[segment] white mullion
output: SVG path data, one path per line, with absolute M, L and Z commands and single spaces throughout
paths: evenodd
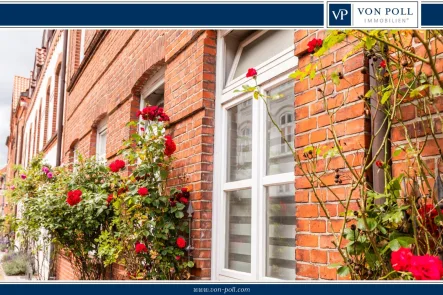
M 260 148 L 259 150 L 260 142 L 260 118 L 259 114 L 260 110 L 259 104 L 253 101 L 252 106 L 252 167 L 251 207 L 251 255 L 251 275 L 254 280 L 258 280 L 258 272 L 259 244 L 255 242 L 259 239 L 260 226 L 259 225 L 259 207 L 261 191 L 259 186 L 259 182 L 260 158 Z
M 215 126 L 220 126 L 222 132 L 216 132 L 214 135 L 214 167 L 221 167 L 221 169 L 214 169 L 213 177 L 213 201 L 212 220 L 212 236 L 211 259 L 211 280 L 218 280 L 224 261 L 223 263 L 224 254 L 217 250 L 226 248 L 221 244 L 225 239 L 223 238 L 224 230 L 223 222 L 225 214 L 223 216 L 224 208 L 223 200 L 225 197 L 222 191 L 222 185 L 224 184 L 223 161 L 224 148 L 223 143 L 225 131 L 224 123 L 225 111 L 222 107 L 221 102 L 224 74 L 225 46 L 223 37 L 219 31 L 217 35 L 217 48 L 216 65 L 216 85 L 215 116 Z
M 266 148 L 267 132 L 266 127 L 265 104 L 260 98 L 257 102 L 259 110 L 258 117 L 259 115 L 259 124 L 256 124 L 260 127 L 259 135 L 260 135 L 258 144 L 259 148 L 259 162 L 260 164 L 257 187 L 260 193 L 257 197 L 259 201 L 258 214 L 261 218 L 259 218 L 259 232 L 258 241 L 257 245 L 259 245 L 258 269 L 258 274 L 257 279 L 259 280 L 265 276 L 266 258 L 266 220 L 267 216 L 266 211 L 266 193 L 265 188 L 263 185 L 263 178 L 266 173 Z
M 227 194 L 223 189 L 227 179 L 227 153 L 228 123 L 227 121 L 228 117 L 227 109 L 225 107 L 221 107 L 221 118 L 222 122 L 221 139 L 222 137 L 220 148 L 221 146 L 221 152 L 220 165 L 221 169 L 219 171 L 219 179 L 221 180 L 221 184 L 218 190 L 219 198 L 219 204 L 221 205 L 219 209 L 220 215 L 217 220 L 219 225 L 220 232 L 219 233 L 219 245 L 218 249 L 226 249 L 226 237 L 227 233 L 226 229 L 227 217 Z M 226 255 L 226 251 L 217 251 L 218 261 L 218 272 L 220 275 L 225 267 Z

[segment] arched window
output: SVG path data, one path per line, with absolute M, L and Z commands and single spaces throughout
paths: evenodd
M 215 265 L 216 279 L 257 280 L 269 278 L 295 280 L 295 238 L 294 161 L 289 147 L 283 145 L 278 129 L 267 119 L 267 107 L 287 140 L 291 145 L 294 138 L 294 81 L 288 78 L 288 74 L 297 67 L 297 59 L 294 55 L 294 30 L 274 30 L 264 31 L 242 30 L 226 30 L 218 32 L 217 46 L 216 117 L 214 152 L 214 212 L 219 212 L 213 225 L 213 233 L 217 249 L 224 249 L 216 254 Z M 253 94 L 235 91 L 245 85 L 254 85 L 253 81 L 245 75 L 249 68 L 255 68 L 260 74 L 256 80 L 262 92 L 271 96 L 278 95 L 279 99 L 268 100 L 268 106 L 261 100 L 254 100 Z
M 145 84 L 141 91 L 141 98 L 140 107 L 141 109 L 148 105 L 158 106 L 160 107 L 164 107 L 164 85 L 165 81 L 164 78 L 165 72 L 165 68 L 162 68 L 156 72 Z
M 107 122 L 106 118 L 102 120 L 101 120 L 97 127 L 96 134 L 97 132 L 96 143 L 96 159 L 99 161 L 105 162 L 106 160 L 106 151 L 107 131 Z

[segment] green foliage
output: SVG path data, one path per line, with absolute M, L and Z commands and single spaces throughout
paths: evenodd
M 426 146 L 436 146 L 439 152 L 441 147 L 439 126 L 443 121 L 442 116 L 434 105 L 442 103 L 443 85 L 437 47 L 442 48 L 443 42 L 440 31 L 382 30 L 333 30 L 327 32 L 322 44 L 311 56 L 311 62 L 288 76 L 298 80 L 309 79 L 314 80 L 318 98 L 323 101 L 325 115 L 330 118 L 328 128 L 328 142 L 299 148 L 293 151 L 298 173 L 304 177 L 327 219 L 335 218 L 335 211 L 329 212 L 330 199 L 338 203 L 341 228 L 330 226 L 334 236 L 333 244 L 343 259 L 343 263 L 333 266 L 341 276 L 348 276 L 352 279 L 412 279 L 411 273 L 393 271 L 390 260 L 391 253 L 402 247 L 409 247 L 415 255 L 441 255 L 443 247 L 442 240 L 443 213 L 438 208 L 434 182 L 438 176 L 434 164 L 428 165 L 430 156 L 441 162 L 443 158 L 433 154 L 422 158 Z M 339 92 L 343 97 L 343 103 L 337 103 L 335 91 L 330 95 L 325 86 L 339 85 L 345 78 L 341 72 L 335 70 L 336 64 L 322 66 L 323 60 L 334 50 L 344 48 L 347 52 L 341 61 L 345 62 L 349 57 L 362 51 L 366 60 L 359 72 L 372 81 L 365 93 L 356 94 L 363 104 L 361 115 L 367 118 L 383 117 L 383 128 L 378 129 L 374 126 L 365 131 L 368 140 L 358 148 L 347 148 L 347 132 L 343 132 L 342 121 L 337 119 L 347 105 L 347 100 L 355 97 L 355 87 L 349 83 L 349 88 Z M 371 177 L 374 170 L 383 176 L 385 185 L 384 192 L 375 192 Z M 414 109 L 406 112 L 415 113 L 418 119 L 413 124 L 403 121 L 405 103 Z M 404 174 L 394 177 L 390 163 L 398 160 Z M 396 139 L 390 128 L 396 128 L 405 138 Z M 434 209 L 432 213 L 423 213 L 427 205 Z M 430 49 L 415 52 L 416 48 Z M 336 224 L 338 220 L 334 219 L 329 222 Z M 275 127 L 280 128 L 270 117 Z M 334 182 L 329 184 L 332 175 Z M 396 144 L 401 140 L 401 145 Z
M 77 163 L 66 166 L 53 168 L 43 162 L 41 155 L 33 159 L 27 168 L 17 167 L 18 177 L 13 180 L 14 190 L 8 190 L 8 197 L 22 207 L 21 217 L 18 223 L 18 234 L 23 250 L 33 254 L 37 254 L 38 241 L 42 238 L 48 242 L 54 242 L 70 261 L 80 279 L 93 280 L 104 279 L 108 267 L 113 263 L 120 263 L 127 268 L 129 276 L 134 279 L 186 279 L 190 277 L 189 268 L 193 267 L 193 263 L 186 261 L 184 250 L 179 248 L 176 243 L 177 238 L 188 233 L 188 219 L 185 215 L 186 203 L 178 201 L 177 196 L 184 194 L 176 189 L 167 189 L 166 185 L 172 158 L 165 155 L 165 125 L 161 122 L 153 121 L 146 124 L 142 122 L 129 122 L 128 126 L 142 125 L 147 129 L 143 134 L 133 133 L 120 153 L 126 161 L 127 170 L 112 172 L 109 167 L 93 158 L 86 159 L 79 155 Z M 67 201 L 68 191 L 81 190 L 81 199 L 78 203 L 70 205 Z M 145 253 L 135 253 L 135 243 L 144 243 L 149 250 Z M 141 196 L 138 191 L 141 187 L 147 188 L 149 192 L 146 196 Z M 53 177 L 48 179 L 46 168 L 52 172 Z M 42 229 L 48 233 L 42 236 Z
M 172 201 L 181 192 L 175 189 L 167 190 L 166 182 L 172 159 L 164 155 L 165 144 L 164 139 L 165 128 L 162 122 L 151 121 L 146 124 L 140 122 L 147 130 L 142 134 L 135 134 L 126 142 L 121 154 L 128 160 L 128 164 L 134 168 L 131 175 L 127 176 L 115 173 L 111 177 L 111 185 L 114 189 L 112 206 L 115 214 L 112 220 L 112 227 L 109 231 L 103 232 L 99 239 L 100 243 L 99 254 L 107 264 L 118 262 L 125 265 L 131 277 L 137 279 L 186 279 L 190 277 L 189 268 L 194 265 L 183 259 L 185 252 L 177 247 L 176 240 L 180 235 L 186 235 L 189 227 L 185 212 L 186 206 L 178 201 Z M 135 243 L 144 243 L 149 251 L 145 253 L 135 253 Z M 150 193 L 146 196 L 140 196 L 137 191 L 141 187 L 146 187 Z M 244 87 L 245 91 L 253 90 Z M 118 193 L 119 189 L 123 192 Z
M 22 275 L 26 273 L 26 269 L 28 264 L 28 259 L 25 253 L 13 253 L 15 252 L 11 253 L 5 254 L 2 259 L 2 266 L 4 271 L 6 275 L 11 276 L 18 275 Z

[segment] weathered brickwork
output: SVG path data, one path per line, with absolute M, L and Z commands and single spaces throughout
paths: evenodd
M 128 121 L 136 119 L 135 115 L 140 106 L 140 92 L 145 84 L 160 68 L 165 67 L 165 109 L 172 119 L 168 132 L 172 134 L 177 145 L 176 159 L 171 175 L 170 186 L 190 186 L 192 190 L 191 198 L 195 209 L 192 236 L 196 266 L 194 276 L 198 279 L 210 279 L 210 244 L 212 181 L 212 162 L 214 125 L 215 70 L 215 44 L 216 34 L 212 31 L 118 30 L 107 31 L 98 45 L 87 41 L 85 58 L 79 63 L 78 33 L 71 33 L 69 65 L 64 133 L 63 163 L 72 160 L 74 147 L 82 154 L 88 156 L 95 155 L 96 127 L 102 119 L 107 118 L 107 131 L 106 158 L 112 160 L 132 131 L 126 125 Z M 73 279 L 66 260 L 60 257 L 57 279 Z M 86 30 L 86 40 L 91 40 L 101 32 Z M 115 275 L 122 277 L 121 271 Z M 87 46 L 97 46 L 92 49 Z M 119 265 L 114 267 L 119 271 Z
M 191 234 L 194 260 L 193 279 L 211 279 L 211 274 L 212 220 L 212 201 L 214 152 L 217 32 L 209 30 L 85 30 L 83 40 L 81 30 L 70 30 L 69 35 L 66 73 L 62 163 L 73 162 L 74 150 L 86 156 L 96 155 L 97 128 L 104 119 L 107 123 L 106 157 L 109 161 L 116 158 L 122 144 L 135 130 L 125 127 L 128 122 L 136 119 L 144 86 L 159 72 L 164 71 L 164 107 L 171 120 L 167 132 L 173 136 L 177 149 L 168 185 L 172 187 L 188 187 L 192 191 L 191 198 L 194 211 Z M 360 167 L 364 151 L 369 148 L 371 118 L 359 96 L 365 94 L 369 88 L 369 76 L 361 71 L 368 63 L 362 51 L 355 52 L 343 63 L 342 58 L 352 50 L 355 40 L 349 39 L 345 43 L 335 46 L 323 58 L 315 79 L 296 81 L 294 85 L 295 147 L 302 158 L 304 148 L 311 145 L 333 148 L 334 144 L 330 126 L 331 122 L 347 160 L 355 169 Z M 318 188 L 318 194 L 333 219 L 328 221 L 309 183 L 297 167 L 295 171 L 296 231 L 296 278 L 300 280 L 333 280 L 342 279 L 328 265 L 342 261 L 332 242 L 333 233 L 341 230 L 343 210 L 338 199 L 324 187 Z M 21 97 L 28 107 L 17 107 L 11 119 L 11 135 L 8 141 L 9 150 L 8 179 L 12 178 L 12 166 L 16 163 L 28 163 L 36 153 L 42 151 L 47 154 L 57 146 L 57 98 L 49 108 L 50 97 L 59 98 L 62 54 L 58 48 L 63 31 L 57 30 L 47 51 L 40 78 L 35 82 L 35 94 L 31 98 Z M 422 156 L 433 172 L 443 171 L 440 148 L 434 142 L 424 143 L 430 126 L 422 126 L 420 118 L 425 115 L 416 107 L 417 101 L 407 100 L 400 108 L 409 135 L 421 145 L 425 145 Z M 298 30 L 294 32 L 295 54 L 298 58 L 298 66 L 301 70 L 316 59 L 307 52 L 307 43 L 314 38 L 324 38 L 325 31 L 311 30 Z M 342 175 L 349 174 L 342 159 L 337 157 L 332 160 L 322 181 L 331 188 L 341 201 L 349 192 L 349 180 L 343 177 L 343 184 L 335 184 L 334 170 L 339 168 Z M 56 278 L 60 280 L 75 280 L 75 273 L 65 256 L 61 253 L 56 260 Z M 391 135 L 392 150 L 406 142 L 404 127 L 394 123 Z M 393 158 L 392 168 L 394 176 L 404 172 L 407 166 L 406 155 L 401 153 Z M 336 71 L 342 72 L 344 78 L 338 86 L 329 81 L 324 85 L 320 73 L 330 74 Z M 108 279 L 126 279 L 124 266 L 114 265 Z M 438 97 L 432 107 L 432 113 L 443 112 L 443 97 Z M 443 146 L 441 121 L 435 119 L 434 124 L 440 146 Z M 416 55 L 424 56 L 424 48 L 413 41 Z M 355 208 L 358 194 L 354 194 L 349 210 Z M 331 118 L 326 112 L 341 107 Z M 317 166 L 319 171 L 324 169 L 325 163 L 320 160 Z M 443 62 L 439 62 L 436 68 L 443 73 Z M 430 68 L 419 69 L 418 62 L 415 69 L 430 73 Z M 20 144 L 23 152 L 16 153 Z M 439 54 L 443 55 L 443 48 L 439 48 Z M 326 108 L 322 96 L 328 101 Z
M 331 119 L 334 124 L 335 131 L 349 162 L 355 167 L 360 166 L 363 149 L 368 147 L 370 119 L 365 113 L 363 103 L 357 99 L 359 95 L 364 95 L 368 89 L 367 78 L 360 72 L 365 63 L 363 52 L 357 52 L 342 63 L 343 56 L 349 52 L 353 45 L 338 44 L 323 59 L 316 77 L 321 77 L 320 72 L 325 72 L 328 76 L 334 71 L 341 71 L 344 77 L 339 85 L 335 86 L 330 80 L 325 85 L 321 79 L 297 81 L 295 85 L 295 114 L 296 118 L 295 133 L 295 146 L 301 156 L 305 147 L 313 144 L 320 148 L 324 146 L 330 148 L 334 146 L 333 139 L 329 126 Z M 319 189 L 319 195 L 322 199 L 332 218 L 331 223 L 329 223 L 321 207 L 308 182 L 299 169 L 296 169 L 295 185 L 296 189 L 295 199 L 297 204 L 296 211 L 297 222 L 296 237 L 296 271 L 297 279 L 337 279 L 336 270 L 332 268 L 328 268 L 328 264 L 340 262 L 342 257 L 334 250 L 332 229 L 337 232 L 342 223 L 339 201 L 329 192 L 325 189 Z M 316 31 L 300 30 L 295 32 L 295 54 L 299 59 L 299 65 L 301 69 L 315 60 L 307 51 L 307 43 L 314 38 L 324 38 L 325 31 Z M 325 185 L 329 185 L 340 199 L 344 199 L 348 188 L 345 181 L 339 186 L 334 181 L 334 170 L 339 168 L 342 174 L 349 173 L 346 168 L 342 159 L 337 159 L 329 165 L 330 171 L 324 176 L 323 181 Z M 322 89 L 327 102 L 328 110 L 334 110 L 346 100 L 345 106 L 331 118 L 326 111 L 322 93 L 317 88 Z M 318 163 L 319 172 L 324 170 L 324 163 Z M 350 208 L 355 207 L 355 201 Z

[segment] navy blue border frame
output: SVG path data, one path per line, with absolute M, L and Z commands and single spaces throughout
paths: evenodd
M 54 28 L 65 27 L 148 27 L 159 27 L 170 28 L 174 27 L 189 28 L 255 27 L 278 28 L 292 28 L 297 27 L 320 28 L 324 27 L 324 3 L 315 1 L 307 3 L 287 2 L 267 2 L 254 3 L 213 2 L 153 3 L 142 2 L 122 3 L 109 2 L 99 3 L 74 2 L 68 3 L 51 3 L 46 2 L 30 3 L 0 3 L 0 27 L 12 27 L 16 28 L 31 27 L 49 27 Z M 46 14 L 50 17 L 41 17 Z

